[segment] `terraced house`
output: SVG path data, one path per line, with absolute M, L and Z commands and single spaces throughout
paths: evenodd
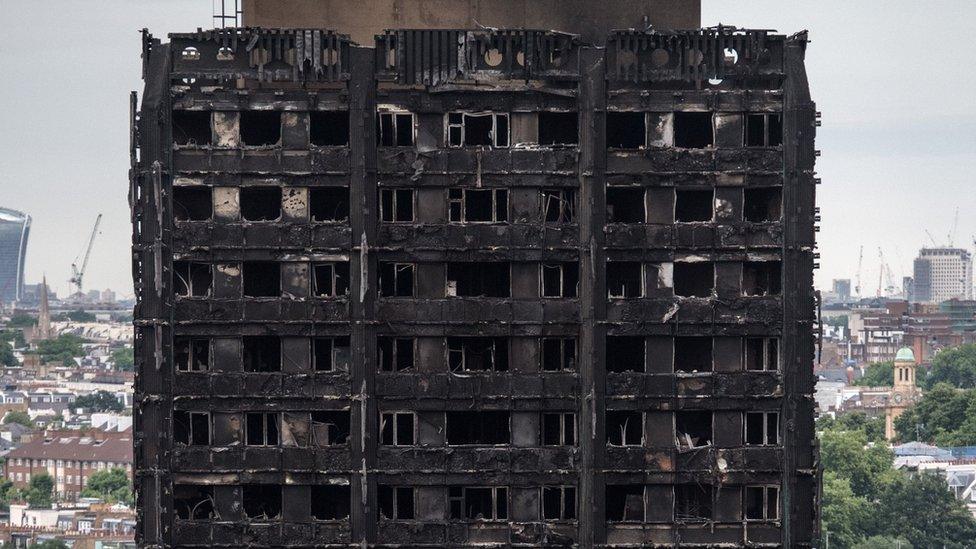
M 170 35 L 167 42 L 144 34 L 145 91 L 139 105 L 134 94 L 131 191 L 137 338 L 136 483 L 140 513 L 138 541 L 146 547 L 240 547 L 683 546 L 806 547 L 815 539 L 818 509 L 813 413 L 815 210 L 814 138 L 817 119 L 803 70 L 807 36 L 725 27 L 699 29 L 697 2 L 622 2 L 618 9 L 590 2 L 472 2 L 438 11 L 421 2 L 366 1 L 361 9 L 325 10 L 320 2 L 244 2 L 244 26 Z

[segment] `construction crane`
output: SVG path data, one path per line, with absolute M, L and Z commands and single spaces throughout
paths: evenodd
M 931 233 L 928 229 L 923 229 L 929 239 L 932 243 L 934 247 L 940 247 Z
M 88 240 L 87 248 L 85 249 L 84 256 L 80 270 L 77 265 L 78 255 L 71 264 L 72 275 L 69 282 L 75 286 L 76 290 L 75 295 L 83 295 L 83 278 L 87 268 L 96 235 L 103 215 L 99 213 L 94 224 L 91 234 Z
M 861 295 L 861 276 L 863 260 L 863 245 L 860 247 L 858 265 L 856 274 L 855 285 L 855 293 L 860 299 Z
M 891 295 L 895 293 L 895 289 L 892 272 L 884 257 L 882 248 L 878 247 L 879 257 L 879 278 L 877 294 L 879 298 L 883 295 Z M 882 287 L 882 277 L 887 286 Z
M 958 224 L 959 212 L 958 205 L 955 210 L 953 223 L 950 231 L 948 235 L 948 247 L 953 247 L 955 235 Z

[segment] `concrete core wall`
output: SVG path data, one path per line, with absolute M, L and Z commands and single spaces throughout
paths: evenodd
M 491 27 L 512 29 L 517 28 L 556 30 L 580 35 L 588 43 L 601 44 L 610 30 L 633 28 L 644 30 L 649 24 L 656 29 L 692 29 L 700 27 L 701 0 L 628 0 L 609 2 L 586 0 L 365 0 L 353 3 L 342 0 L 243 0 L 243 26 L 271 28 L 321 28 L 338 29 L 349 34 L 354 42 L 365 45 L 372 44 L 373 36 L 388 28 L 430 29 Z

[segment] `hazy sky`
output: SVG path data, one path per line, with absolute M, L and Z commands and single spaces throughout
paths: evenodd
M 872 295 L 877 288 L 880 245 L 896 278 L 911 274 L 911 262 L 918 247 L 930 243 L 923 229 L 929 229 L 940 243 L 946 240 L 956 207 L 960 212 L 954 243 L 972 248 L 976 227 L 976 107 L 976 72 L 971 69 L 971 22 L 976 14 L 976 2 L 936 0 L 926 1 L 775 0 L 703 1 L 703 24 L 775 29 L 783 33 L 810 30 L 807 66 L 814 98 L 824 115 L 816 146 L 824 152 L 816 167 L 824 181 L 817 191 L 823 219 L 819 238 L 822 257 L 817 286 L 828 286 L 831 278 L 855 276 L 859 246 L 864 246 L 863 288 Z M 0 72 L 5 80 L 0 96 L 0 205 L 29 212 L 34 220 L 28 251 L 27 280 L 35 283 L 44 272 L 59 294 L 67 291 L 71 263 L 83 248 L 96 214 L 105 213 L 86 279 L 87 288 L 110 288 L 131 296 L 129 252 L 131 230 L 126 200 L 128 160 L 128 91 L 142 89 L 139 30 L 146 26 L 157 36 L 211 26 L 210 0 L 101 0 L 97 2 L 0 0 L 4 32 L 0 34 Z

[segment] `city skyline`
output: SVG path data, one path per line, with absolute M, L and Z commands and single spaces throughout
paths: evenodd
M 912 262 L 919 248 L 934 245 L 925 232 L 931 232 L 938 245 L 946 244 L 957 206 L 960 210 L 954 245 L 972 250 L 976 217 L 967 214 L 968 174 L 976 169 L 976 118 L 954 91 L 976 85 L 976 75 L 963 71 L 944 71 L 944 66 L 964 66 L 966 25 L 976 6 L 937 1 L 924 6 L 903 2 L 881 13 L 873 6 L 833 2 L 792 2 L 786 10 L 781 2 L 763 1 L 745 5 L 705 0 L 702 7 L 702 25 L 726 24 L 770 28 L 789 34 L 808 28 L 812 40 L 807 57 L 813 97 L 824 116 L 818 135 L 821 215 L 820 268 L 816 273 L 816 287 L 828 290 L 832 278 L 855 278 L 860 246 L 864 246 L 863 294 L 875 294 L 879 271 L 878 247 L 882 248 L 896 280 L 912 274 Z M 113 288 L 123 298 L 131 296 L 130 233 L 127 201 L 128 97 L 118 89 L 140 90 L 141 61 L 137 55 L 118 55 L 118 44 L 138 44 L 138 29 L 146 26 L 158 37 L 172 31 L 211 26 L 210 4 L 196 0 L 174 0 L 163 5 L 147 1 L 113 2 L 98 12 L 67 2 L 54 2 L 49 10 L 31 10 L 28 4 L 12 4 L 5 10 L 12 24 L 0 41 L 0 69 L 18 80 L 0 114 L 11 131 L 2 134 L 0 160 L 6 179 L 1 206 L 26 212 L 34 217 L 26 263 L 25 283 L 38 283 L 44 274 L 58 295 L 69 295 L 70 265 L 84 247 L 96 214 L 105 213 L 86 278 L 87 289 Z M 30 29 L 53 25 L 61 29 L 67 41 L 86 45 L 82 48 L 37 50 L 31 46 Z M 931 60 L 926 48 L 905 47 L 902 36 L 938 32 L 944 42 L 938 63 Z M 910 66 L 913 77 L 930 82 L 925 103 L 917 102 L 917 87 L 900 85 Z M 37 152 L 48 148 L 62 151 L 57 157 L 38 163 Z M 61 101 L 64 81 L 72 82 L 73 101 Z M 60 66 L 58 73 L 34 70 L 36 66 Z M 869 28 L 885 28 L 885 33 L 863 34 Z M 848 71 L 838 78 L 838 67 Z

